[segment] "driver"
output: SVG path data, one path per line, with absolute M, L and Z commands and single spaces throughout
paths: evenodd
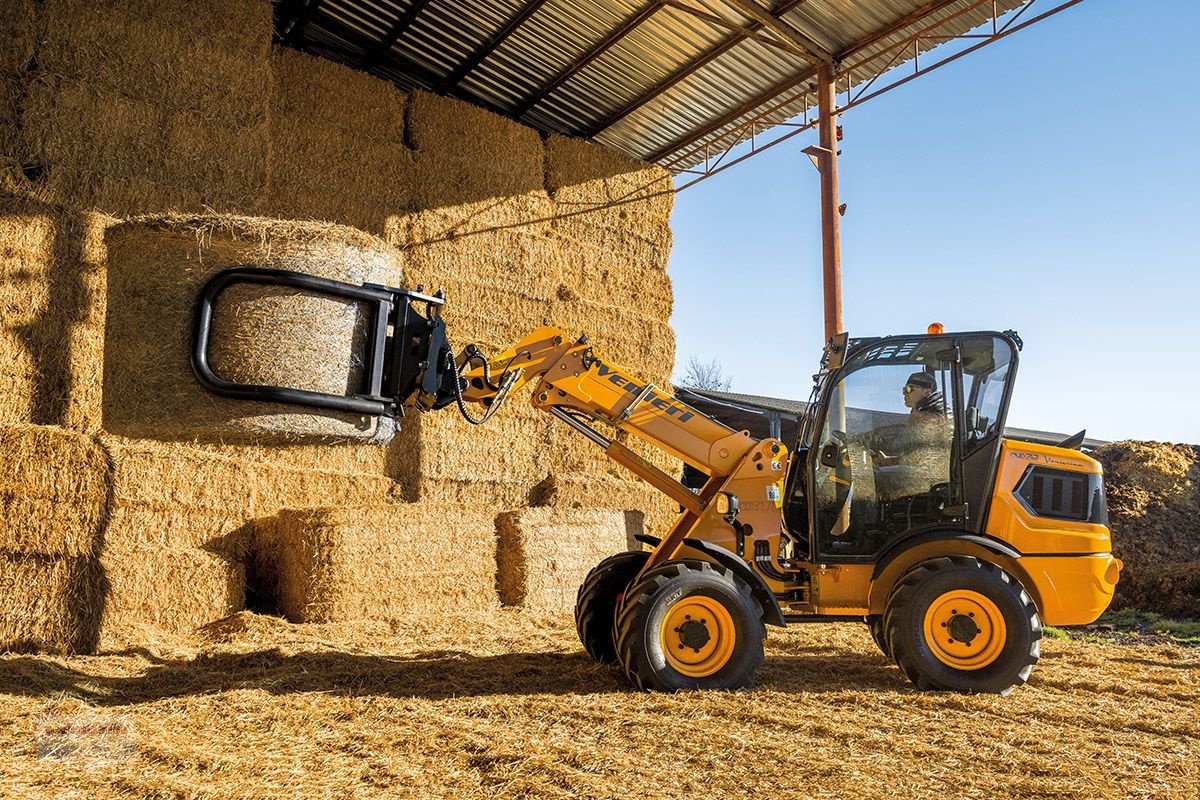
M 919 425 L 946 421 L 946 407 L 943 395 L 937 388 L 936 378 L 927 372 L 917 372 L 910 375 L 902 390 L 904 405 L 910 409 L 907 425 Z

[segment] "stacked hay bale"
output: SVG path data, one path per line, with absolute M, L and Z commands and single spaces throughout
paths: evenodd
M 1105 481 L 1115 554 L 1125 562 L 1115 600 L 1115 605 L 1134 607 L 1170 615 L 1200 617 L 1200 449 L 1194 446 L 1151 442 L 1124 441 L 1103 446 L 1093 454 L 1105 467 Z
M 572 319 L 583 320 L 599 354 L 668 392 L 674 363 L 674 335 L 669 323 L 672 306 L 671 283 L 666 271 L 671 245 L 669 218 L 673 202 L 673 188 L 667 171 L 577 139 L 551 135 L 546 142 L 546 185 L 555 205 L 551 228 L 558 246 L 558 273 L 562 276 L 565 300 L 554 309 L 555 324 L 568 325 Z M 549 447 L 553 468 L 542 493 L 542 503 L 597 508 L 624 496 L 634 496 L 649 513 L 648 526 L 660 533 L 672 522 L 678 510 L 669 500 L 609 461 L 594 447 L 564 427 L 553 428 Z M 682 465 L 630 436 L 620 439 L 666 471 L 677 475 Z
M 174 0 L 48 0 L 42 5 L 35 69 L 26 79 L 20 158 L 30 172 L 39 176 L 32 189 L 45 200 L 130 215 L 150 210 L 216 208 L 250 208 L 260 199 L 266 184 L 267 147 L 266 115 L 270 76 L 269 55 L 272 19 L 270 3 Z
M 411 152 L 404 143 L 405 95 L 391 84 L 330 61 L 277 47 L 272 53 L 273 88 L 270 103 L 269 144 L 270 170 L 265 194 L 256 211 L 270 217 L 328 220 L 382 235 L 389 217 L 410 205 L 411 179 Z
M 49 426 L 11 425 L 0 427 L 0 597 L 0 650 L 37 650 L 74 653 L 90 652 L 96 644 L 105 594 L 104 578 L 97 557 L 100 552 L 106 511 L 109 464 L 104 452 L 90 437 Z
M 54 575 L 76 577 L 43 597 L 45 609 L 71 595 L 75 614 L 94 613 L 89 636 L 70 640 L 62 631 L 27 641 L 85 650 L 95 639 L 101 604 L 85 593 L 105 592 L 104 626 L 148 623 L 181 630 L 243 607 L 245 561 L 262 573 L 282 570 L 252 557 L 253 541 L 275 542 L 275 512 L 332 505 L 376 510 L 312 523 L 335 578 L 296 590 L 297 609 L 327 602 L 330 618 L 366 612 L 362 600 L 345 600 L 364 558 L 435 564 L 448 540 L 432 521 L 451 502 L 485 510 L 488 534 L 454 505 L 482 554 L 468 571 L 485 604 L 496 602 L 492 514 L 538 502 L 561 508 L 653 509 L 658 494 L 617 471 L 519 397 L 483 429 L 469 426 L 452 411 L 410 416 L 393 446 L 375 446 L 392 432 L 356 419 L 218 399 L 198 389 L 186 358 L 193 299 L 201 282 L 224 266 L 251 263 L 360 282 L 447 288 L 449 329 L 457 346 L 471 340 L 498 351 L 543 323 L 592 334 L 599 351 L 664 386 L 670 369 L 669 286 L 664 270 L 670 243 L 662 199 L 645 188 L 666 181 L 665 173 L 628 161 L 607 162 L 601 148 L 552 139 L 466 104 L 421 93 L 406 96 L 388 84 L 326 61 L 270 47 L 272 6 L 264 0 L 14 0 L 0 9 L 0 191 L 17 194 L 0 202 L 0 423 L 44 423 L 97 432 L 112 457 L 111 506 L 94 531 L 95 549 L 87 556 L 22 550 L 21 581 L 53 561 Z M 327 356 L 352 352 L 361 340 L 362 320 L 346 306 L 287 293 L 238 288 L 218 302 L 211 361 L 218 372 L 238 379 L 344 392 L 357 380 L 359 364 Z M 387 236 L 406 261 L 353 230 L 239 219 L 161 216 L 167 210 L 205 207 L 288 218 L 334 220 Z M 121 225 L 90 210 L 161 215 Z M 360 538 L 328 533 L 354 524 Z M 532 549 L 531 558 L 552 559 L 551 551 Z M 396 530 L 408 544 L 388 544 Z M 462 578 L 461 563 L 444 573 Z
M 569 613 L 574 609 L 577 593 L 589 571 L 601 561 L 616 552 L 638 547 L 633 539 L 642 529 L 642 513 L 594 509 L 561 510 L 545 508 L 532 508 L 520 511 L 508 512 L 497 517 L 497 563 L 496 584 L 500 599 L 505 605 L 522 607 L 535 612 L 552 614 Z
M 367 619 L 395 619 L 413 615 L 440 615 L 450 611 L 487 611 L 497 606 L 494 584 L 496 551 L 493 513 L 468 506 L 394 505 L 379 507 L 332 508 L 284 512 L 262 523 L 261 547 L 273 564 L 277 580 L 273 589 L 279 609 L 291 620 L 305 622 L 340 622 Z
M 416 91 L 409 98 L 407 137 L 414 150 L 413 212 L 392 219 L 387 238 L 405 251 L 405 270 L 410 284 L 445 289 L 449 299 L 444 315 L 455 348 L 474 341 L 492 353 L 506 348 L 546 321 L 557 289 L 554 261 L 556 246 L 549 238 L 548 220 L 554 208 L 542 186 L 543 147 L 537 131 L 461 102 Z M 497 509 L 527 506 L 532 488 L 544 475 L 543 458 L 549 418 L 532 408 L 527 394 L 521 394 L 483 427 L 470 426 L 451 409 L 439 414 L 410 417 L 395 446 L 411 457 L 413 501 L 483 503 Z
M 29 423 L 60 425 L 81 431 L 96 431 L 100 425 L 101 365 L 103 356 L 105 231 L 116 220 L 90 212 L 78 212 L 26 199 L 0 196 L 0 424 Z

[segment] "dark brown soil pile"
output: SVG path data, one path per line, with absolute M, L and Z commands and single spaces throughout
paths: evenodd
M 1107 497 L 1116 555 L 1125 562 L 1114 605 L 1142 608 L 1168 615 L 1200 617 L 1200 450 L 1196 446 L 1126 441 L 1106 445 L 1094 454 L 1104 465 Z

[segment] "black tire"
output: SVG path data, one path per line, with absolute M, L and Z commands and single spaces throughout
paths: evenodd
M 1034 602 L 1015 579 L 996 566 L 971 557 L 958 556 L 935 559 L 915 566 L 900 579 L 890 596 L 884 618 L 886 641 L 899 668 L 921 690 L 942 690 L 1006 695 L 1026 682 L 1040 655 L 1042 625 Z
M 614 663 L 618 660 L 614 636 L 617 609 L 625 591 L 647 562 L 650 552 L 633 551 L 620 553 L 606 558 L 590 571 L 579 589 L 575 610 L 575 623 L 580 640 L 588 654 L 602 663 Z
M 617 653 L 629 680 L 641 690 L 676 691 L 686 689 L 736 689 L 750 686 L 764 657 L 763 646 L 765 635 L 762 607 L 752 594 L 750 587 L 730 570 L 707 562 L 692 559 L 669 561 L 650 570 L 628 590 L 617 618 Z M 682 663 L 695 656 L 696 663 Z
M 882 615 L 870 615 L 864 619 L 870 631 L 873 640 L 884 656 L 892 661 L 892 654 L 886 639 Z

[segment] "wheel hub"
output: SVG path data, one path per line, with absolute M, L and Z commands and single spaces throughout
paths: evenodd
M 662 650 L 668 664 L 682 674 L 692 678 L 702 678 L 716 674 L 727 664 L 733 654 L 736 640 L 736 631 L 732 615 L 718 599 L 702 595 L 680 597 L 670 608 L 664 618 L 660 632 Z
M 712 637 L 708 630 L 706 622 L 690 619 L 675 629 L 680 641 L 686 648 L 699 649 L 703 647 L 710 641 Z
M 961 614 L 957 614 L 952 617 L 947 626 L 950 637 L 965 644 L 970 645 L 982 631 L 975 623 L 971 617 Z
M 959 589 L 945 592 L 933 601 L 926 612 L 923 627 L 926 644 L 937 659 L 948 666 L 965 671 L 981 669 L 994 662 L 1002 652 L 1007 636 L 1007 629 L 1003 615 L 995 602 L 985 595 L 971 590 Z

